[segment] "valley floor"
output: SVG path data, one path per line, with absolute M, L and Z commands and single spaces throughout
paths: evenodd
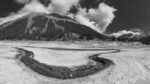
M 47 42 L 21 41 L 1 41 L 0 44 L 0 84 L 149 84 L 150 82 L 150 46 L 142 45 L 138 43 L 130 43 L 108 42 L 99 42 L 95 41 L 85 42 L 77 42 L 79 41 L 73 42 L 57 42 L 59 41 L 51 42 Z M 91 75 L 86 77 L 72 79 L 64 80 L 52 78 L 47 78 L 49 77 L 42 76 L 32 70 L 19 60 L 15 58 L 17 56 L 19 52 L 18 48 L 24 49 L 33 52 L 36 60 L 40 61 L 39 62 L 55 66 L 64 66 L 69 67 L 82 65 L 87 63 L 87 61 L 86 57 L 95 54 L 100 54 L 99 57 L 105 58 L 113 61 L 114 65 L 113 65 L 102 71 L 96 74 Z M 120 50 L 117 53 L 116 50 Z

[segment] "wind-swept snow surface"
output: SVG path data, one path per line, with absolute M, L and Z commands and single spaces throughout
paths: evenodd
M 111 43 L 111 42 L 104 44 L 104 42 L 72 42 L 74 43 L 68 42 L 17 42 L 13 42 L 3 41 L 1 42 L 0 43 L 0 84 L 148 84 L 150 80 L 150 47 L 146 46 L 134 46 L 133 44 L 133 48 L 129 48 L 127 44 Z M 99 54 L 99 56 L 97 57 L 108 59 L 112 61 L 113 63 L 114 64 L 101 71 L 95 74 L 89 75 L 89 76 L 71 79 L 65 80 L 57 79 L 52 77 L 48 77 L 41 75 L 37 73 L 29 67 L 20 61 L 21 57 L 19 58 L 18 58 L 20 55 L 23 56 L 26 54 L 23 52 L 18 50 L 19 48 L 32 52 L 34 55 L 34 59 L 39 61 L 40 63 L 44 63 L 48 65 L 69 67 L 83 65 L 87 63 L 88 62 L 87 57 L 95 54 Z M 87 49 L 86 51 L 83 49 Z

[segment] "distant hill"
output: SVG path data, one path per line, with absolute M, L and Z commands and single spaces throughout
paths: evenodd
M 144 44 L 150 45 L 150 35 L 146 35 L 148 36 L 145 36 L 139 39 L 139 41 L 143 43 Z
M 141 43 L 149 45 L 150 43 L 150 35 L 137 35 L 129 34 L 125 34 L 117 38 L 118 41 L 131 42 L 136 42 L 134 41 L 138 42 L 142 42 Z

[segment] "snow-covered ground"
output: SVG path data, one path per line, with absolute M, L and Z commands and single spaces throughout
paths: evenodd
M 150 46 L 140 45 L 138 45 L 138 43 L 133 44 L 129 43 L 125 43 L 121 44 L 122 43 L 108 42 L 56 42 L 41 42 L 27 41 L 29 42 L 23 41 L 1 41 L 0 44 L 0 84 L 150 84 Z M 103 71 L 93 75 L 81 78 L 72 79 L 66 80 L 61 80 L 52 78 L 48 78 L 40 75 L 33 71 L 22 63 L 17 59 L 14 57 L 18 54 L 18 50 L 15 48 L 22 48 L 33 52 L 35 56 L 34 58 L 39 61 L 43 63 L 44 63 L 57 66 L 67 66 L 67 67 L 80 65 L 88 63 L 87 62 L 87 56 L 94 54 L 98 54 L 102 53 L 102 54 L 98 56 L 101 57 L 109 59 L 113 61 L 115 65 L 112 66 L 104 70 Z M 111 49 L 109 50 L 86 51 L 82 51 L 60 50 L 52 50 L 47 48 L 65 48 L 82 49 L 86 48 L 91 49 Z M 114 52 L 115 48 L 116 49 L 120 49 L 121 51 L 122 52 L 112 53 L 108 53 L 110 52 Z

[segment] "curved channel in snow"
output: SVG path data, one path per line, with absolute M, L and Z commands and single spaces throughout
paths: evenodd
M 111 60 L 103 58 L 98 57 L 101 53 L 93 55 L 88 56 L 88 61 L 87 63 L 83 65 L 67 67 L 65 66 L 58 66 L 50 65 L 43 63 L 41 63 L 37 60 L 33 58 L 36 57 L 33 52 L 23 49 L 19 48 L 18 49 L 20 53 L 17 56 L 18 60 L 19 58 L 21 62 L 22 61 L 25 65 L 29 67 L 33 70 L 41 75 L 48 77 L 51 77 L 59 79 L 70 79 L 84 77 L 89 75 L 96 74 L 96 73 L 101 71 L 107 68 L 112 65 L 113 65 L 113 62 Z M 60 48 L 45 48 L 48 49 L 54 50 L 73 51 L 110 51 L 105 53 L 105 54 L 110 53 L 116 53 L 120 51 L 121 50 L 107 49 L 82 49 Z M 48 60 L 51 61 L 51 59 Z

